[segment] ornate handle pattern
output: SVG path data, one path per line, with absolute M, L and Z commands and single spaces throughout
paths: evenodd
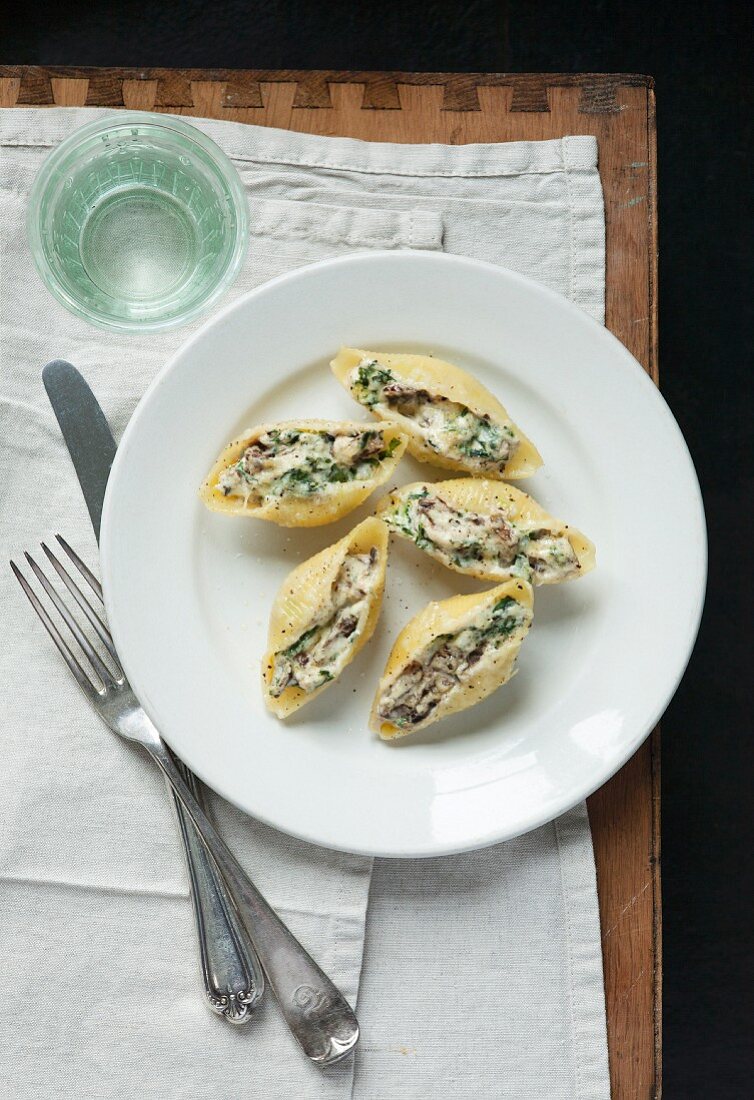
M 142 742 L 170 782 L 227 885 L 237 914 L 254 946 L 290 1030 L 308 1057 L 319 1066 L 332 1064 L 352 1052 L 358 1040 L 359 1028 L 355 1015 L 342 994 L 308 954 L 254 886 L 219 834 L 181 775 L 164 743 L 150 733 Z
M 264 977 L 257 955 L 235 912 L 227 887 L 188 815 L 171 787 L 188 870 L 205 994 L 211 1009 L 232 1024 L 242 1024 L 248 1021 L 264 990 Z M 175 766 L 202 808 L 206 809 L 200 785 L 190 771 L 174 758 Z

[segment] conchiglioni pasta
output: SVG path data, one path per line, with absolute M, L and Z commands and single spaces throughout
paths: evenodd
M 531 624 L 533 599 L 531 586 L 524 580 L 510 579 L 505 583 L 483 593 L 455 597 L 430 604 L 409 622 L 399 635 L 391 652 L 372 707 L 371 728 L 386 740 L 403 737 L 478 703 L 510 679 L 521 644 Z
M 512 421 L 502 404 L 470 374 L 456 366 L 430 356 L 373 352 L 352 348 L 342 348 L 331 364 L 334 374 L 351 395 L 378 418 L 397 422 L 408 436 L 408 450 L 417 459 L 439 466 L 479 476 L 514 479 L 530 476 L 542 463 L 541 457 L 532 443 Z
M 263 691 L 267 707 L 278 717 L 285 718 L 318 695 L 341 674 L 373 634 L 380 613 L 387 561 L 387 527 L 379 520 L 370 516 L 342 539 L 301 564 L 289 574 L 276 596 L 270 616 L 268 647 L 262 662 Z
M 500 581 L 510 576 L 523 577 L 535 585 L 550 584 L 578 577 L 595 567 L 595 547 L 581 532 L 552 517 L 532 498 L 516 488 L 488 479 L 461 478 L 437 483 L 418 482 L 404 486 L 392 493 L 379 504 L 378 513 L 393 532 L 414 542 L 422 550 L 451 569 L 482 580 Z
M 358 506 L 391 475 L 406 448 L 407 438 L 396 424 L 386 422 L 379 425 L 310 419 L 264 425 L 251 429 L 224 449 L 200 489 L 200 497 L 211 510 L 237 515 L 251 516 L 289 527 L 317 526 L 337 520 Z

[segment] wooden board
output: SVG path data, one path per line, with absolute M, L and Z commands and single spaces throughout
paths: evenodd
M 458 143 L 548 139 L 570 134 L 592 134 L 597 137 L 607 219 L 607 324 L 657 382 L 656 213 L 656 165 L 654 96 L 651 78 L 632 75 L 539 75 L 136 69 L 79 69 L 0 66 L 0 106 L 94 105 L 146 109 L 233 120 L 315 133 L 388 141 Z M 614 1100 L 642 1100 L 660 1095 L 660 1052 L 661 920 L 659 878 L 659 738 L 656 732 L 632 760 L 589 801 L 597 868 L 604 957 L 610 1067 Z

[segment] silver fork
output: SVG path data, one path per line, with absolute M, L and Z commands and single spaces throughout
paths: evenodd
M 108 667 L 61 595 L 31 555 L 24 553 L 29 567 L 73 638 L 74 648 L 69 645 L 49 612 L 20 568 L 12 560 L 10 566 L 33 607 L 85 695 L 109 727 L 119 735 L 142 745 L 173 787 L 232 892 L 235 909 L 254 946 L 289 1028 L 309 1059 L 320 1065 L 330 1064 L 351 1053 L 359 1038 L 357 1018 L 341 993 L 306 952 L 252 883 L 227 847 L 178 770 L 165 743 L 139 703 L 123 673 L 108 627 L 69 572 L 44 542 L 43 551 L 112 660 L 113 668 Z M 58 534 L 57 539 L 70 560 L 98 597 L 102 597 L 98 581 L 73 549 Z M 94 678 L 82 667 L 82 656 L 94 672 Z

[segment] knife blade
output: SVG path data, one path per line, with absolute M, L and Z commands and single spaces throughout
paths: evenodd
M 234 1025 L 247 1022 L 265 990 L 264 975 L 255 951 L 237 916 L 226 885 L 177 799 L 175 805 L 189 875 L 205 995 L 212 1010 Z M 105 490 L 116 451 L 116 444 L 106 418 L 94 394 L 77 368 L 65 360 L 53 360 L 42 369 L 43 382 L 66 444 L 78 478 L 98 543 Z M 176 759 L 176 764 L 198 800 L 202 803 L 203 793 L 194 776 Z
M 84 378 L 71 363 L 61 359 L 48 362 L 42 370 L 42 379 L 80 483 L 97 541 L 99 543 L 102 508 L 107 482 L 116 451 L 116 444 L 107 421 L 98 402 Z

